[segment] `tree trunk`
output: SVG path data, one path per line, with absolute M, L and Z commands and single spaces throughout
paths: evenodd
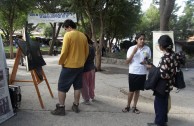
M 56 32 L 56 24 L 55 22 L 53 26 L 51 23 L 51 28 L 52 26 L 53 30 L 52 38 L 49 50 L 48 55 L 52 55 L 53 53 L 53 48 L 55 44 L 60 31 L 62 24 L 63 23 L 59 23 L 59 26 Z M 59 44 L 55 45 L 58 46 L 58 45 Z
M 174 7 L 175 1 L 176 0 L 160 0 L 160 30 L 163 31 L 168 31 L 169 29 L 169 23 L 170 17 Z
M 97 42 L 96 34 L 94 25 L 92 16 L 91 15 L 89 11 L 90 10 L 86 10 L 86 13 L 89 19 L 90 26 L 92 35 L 92 39 L 94 42 L 96 51 L 95 64 L 97 71 L 98 71 L 100 66 L 99 65 L 99 58 L 100 60 L 99 55 L 99 50 L 98 52 L 99 48 L 99 44 Z M 98 65 L 98 69 L 97 67 Z
M 52 40 L 51 41 L 49 50 L 48 55 L 52 55 L 53 53 L 53 48 L 57 38 L 56 37 L 56 23 L 52 24 L 54 25 L 51 24 L 52 30 L 53 31 L 52 36 Z
M 101 71 L 101 56 L 102 44 L 104 41 L 104 25 L 102 11 L 100 14 L 100 38 L 98 47 L 96 49 L 96 67 L 97 71 Z
M 52 55 L 53 53 L 53 47 L 56 40 L 55 41 L 56 28 L 56 23 L 52 24 L 53 23 L 50 23 L 52 28 L 53 33 L 52 34 L 52 38 L 51 42 L 49 42 L 50 47 L 49 50 L 48 55 Z
M 11 26 L 10 29 L 10 34 L 9 38 L 10 46 L 10 59 L 13 59 L 14 58 L 13 47 L 13 39 L 12 35 L 13 37 L 13 32 Z
M 15 6 L 16 6 L 14 3 L 14 7 L 13 5 L 10 11 L 9 20 L 8 18 L 9 26 L 9 33 L 10 37 L 9 35 L 10 47 L 10 58 L 13 59 L 14 58 L 13 47 L 13 36 L 12 38 L 13 34 L 13 25 L 15 13 Z

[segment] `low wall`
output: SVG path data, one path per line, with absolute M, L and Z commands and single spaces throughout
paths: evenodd
M 123 59 L 119 59 L 113 58 L 102 57 L 102 61 L 101 59 L 102 63 L 113 64 L 126 65 L 125 62 L 127 60 Z M 194 68 L 194 58 L 190 58 L 192 59 L 188 59 L 188 60 L 183 68 Z
M 48 51 L 41 51 L 41 54 L 44 55 L 48 55 Z M 10 58 L 10 53 L 5 53 L 6 58 Z M 14 57 L 16 57 L 16 53 L 14 53 Z
M 125 60 L 124 59 L 120 59 L 112 58 L 102 57 L 101 60 L 102 63 L 113 64 L 126 65 Z
M 119 59 L 113 58 L 102 57 L 101 60 L 102 63 L 111 64 L 126 65 L 125 61 L 127 60 L 123 59 Z M 194 68 L 194 58 L 191 58 L 191 60 L 190 58 L 184 67 L 187 68 Z M 41 51 L 42 55 L 48 55 L 48 52 L 46 51 Z M 9 58 L 10 57 L 9 53 L 6 53 L 6 58 Z M 16 55 L 14 52 L 14 57 Z

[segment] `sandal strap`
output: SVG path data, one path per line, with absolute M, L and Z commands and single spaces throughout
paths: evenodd
M 136 107 L 131 107 L 133 108 L 133 112 L 137 114 L 141 113 L 140 112 Z
M 129 112 L 130 110 L 130 106 L 125 107 L 122 111 L 123 112 Z

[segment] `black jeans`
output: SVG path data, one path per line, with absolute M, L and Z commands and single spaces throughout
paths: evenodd
M 164 95 L 166 96 L 162 97 L 156 95 L 155 98 L 154 104 L 155 112 L 155 123 L 159 125 L 163 126 L 167 123 L 165 122 L 168 122 L 168 114 L 167 116 L 168 112 L 168 101 L 169 95 Z

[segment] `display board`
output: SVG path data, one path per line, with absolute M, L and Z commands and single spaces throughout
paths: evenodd
M 16 40 L 16 42 L 18 46 L 22 52 L 23 56 L 24 55 L 26 59 L 26 67 L 27 71 L 34 70 L 37 74 L 40 80 L 43 80 L 43 76 L 40 71 L 42 68 L 42 66 L 46 65 L 46 62 L 44 60 L 40 50 L 40 44 L 38 42 L 34 41 L 32 41 L 28 33 L 24 30 L 23 32 L 24 32 L 23 36 L 23 40 L 19 39 Z
M 19 47 L 17 51 L 15 60 L 11 75 L 10 80 L 10 84 L 14 84 L 14 82 L 33 82 L 36 90 L 41 107 L 44 108 L 44 105 L 41 96 L 38 86 L 42 81 L 45 81 L 48 88 L 49 92 L 51 96 L 52 97 L 53 97 L 53 93 L 52 92 L 45 74 L 43 70 L 42 66 L 46 65 L 46 64 L 41 54 L 39 45 L 37 45 L 37 43 L 32 41 L 28 33 L 26 31 L 28 30 L 24 30 L 23 33 L 23 39 L 21 42 L 17 42 L 17 43 Z M 19 60 L 20 60 L 22 53 L 27 56 L 26 61 L 26 66 L 28 67 L 27 69 L 31 72 L 32 80 L 22 80 L 24 79 L 17 80 L 16 77 L 19 64 Z M 24 44 L 25 43 L 27 44 Z
M 6 70 L 7 67 L 5 55 L 3 44 L 1 37 L 0 35 L 0 124 L 14 115 L 12 107 L 9 93 L 8 84 L 7 74 L 8 74 Z
M 174 44 L 174 38 L 173 31 L 153 31 L 153 63 L 155 66 L 159 66 L 158 65 L 160 61 L 162 56 L 163 56 L 163 52 L 159 49 L 158 40 L 160 37 L 160 36 L 165 35 L 169 35 L 171 38 Z

